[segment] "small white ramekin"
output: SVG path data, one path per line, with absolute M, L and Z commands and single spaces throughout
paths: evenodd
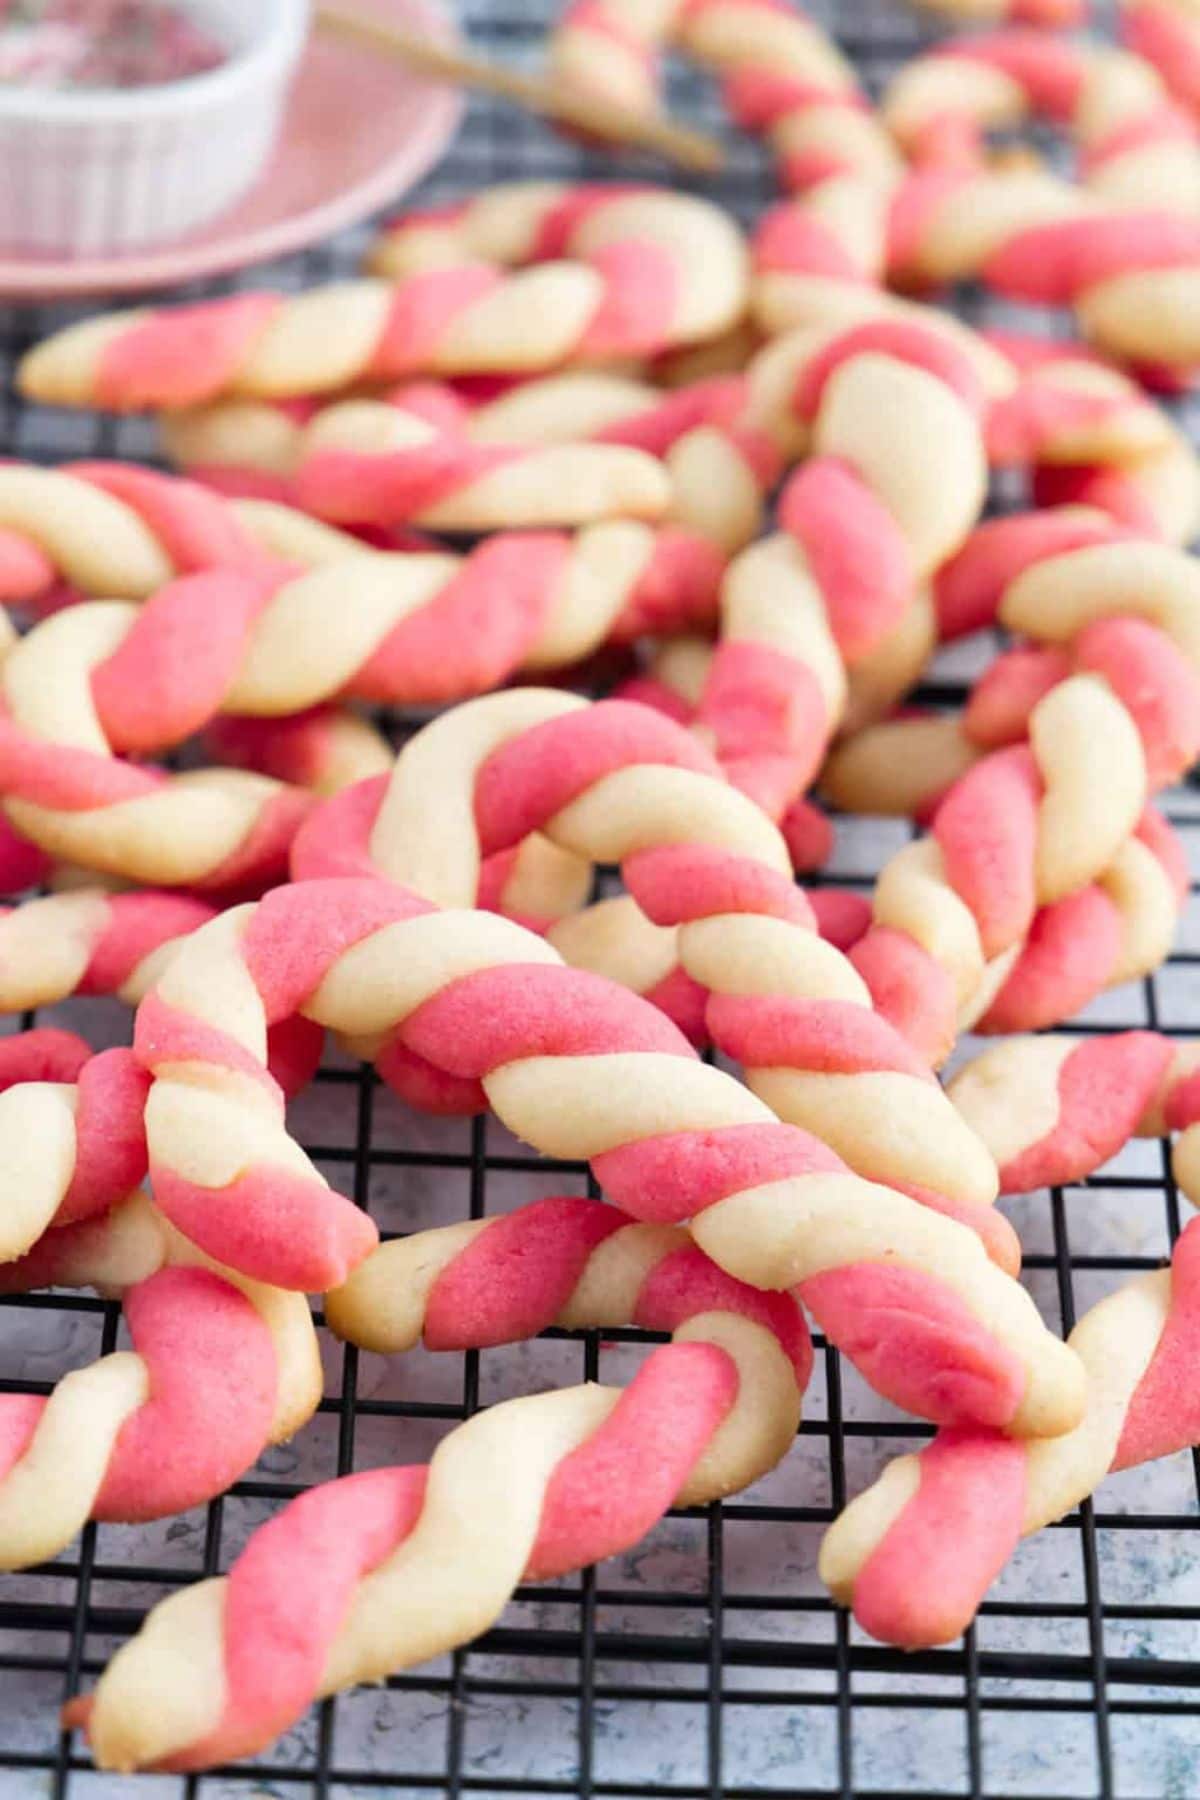
M 231 48 L 228 60 L 215 69 L 183 81 L 144 88 L 103 91 L 0 86 L 0 246 L 49 254 L 78 256 L 131 251 L 172 240 L 212 220 L 243 196 L 261 173 L 277 134 L 288 85 L 308 32 L 308 0 L 187 0 L 188 10 Z

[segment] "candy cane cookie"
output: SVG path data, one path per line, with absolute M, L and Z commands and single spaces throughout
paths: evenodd
M 443 715 L 403 748 L 390 781 L 367 784 L 319 810 L 296 843 L 293 868 L 301 879 L 341 874 L 378 873 L 447 904 L 474 900 L 486 858 L 520 843 L 533 830 L 592 864 L 620 862 L 632 899 L 608 901 L 562 920 L 548 935 L 568 962 L 621 981 L 657 1004 L 698 1044 L 710 1043 L 744 1065 L 746 1082 L 780 1117 L 821 1137 L 859 1176 L 891 1185 L 973 1228 L 999 1264 L 1015 1272 L 1020 1251 L 1005 1221 L 993 1211 L 994 1173 L 970 1136 L 950 1130 L 946 1098 L 899 1038 L 872 1015 L 866 990 L 837 951 L 815 937 L 813 912 L 791 882 L 787 846 L 750 800 L 729 787 L 685 731 L 645 709 L 619 701 L 569 702 L 553 691 L 526 690 L 476 701 Z M 478 1090 L 461 1095 L 462 1104 L 478 1109 L 485 1099 Z
M 1096 507 L 1136 533 L 1182 546 L 1191 542 L 1200 527 L 1200 463 L 1192 444 L 1167 411 L 1122 371 L 1082 346 L 995 332 L 985 334 L 990 345 L 1001 352 L 1017 373 L 1017 388 L 991 403 L 984 428 L 991 467 L 1023 470 L 1030 498 L 1039 505 L 1084 504 Z
M 565 9 L 549 40 L 549 66 L 555 81 L 594 98 L 652 114 L 661 104 L 656 67 L 657 51 L 669 45 L 719 78 L 727 108 L 737 124 L 764 135 L 777 158 L 782 184 L 801 189 L 836 175 L 849 163 L 890 169 L 889 148 L 872 115 L 853 70 L 829 36 L 787 0 L 585 0 L 576 0 Z
M 747 421 L 783 435 L 794 412 L 794 366 L 798 352 L 785 339 L 799 327 L 831 329 L 876 320 L 920 323 L 949 336 L 974 363 L 986 399 L 985 434 L 991 465 L 1025 472 L 1031 497 L 1039 501 L 1089 501 L 1144 532 L 1183 544 L 1195 534 L 1200 506 L 1200 478 L 1194 449 L 1166 411 L 1115 365 L 1083 347 L 1009 332 L 971 333 L 959 320 L 879 290 L 886 270 L 886 217 L 877 219 L 878 252 L 836 265 L 814 235 L 807 202 L 790 201 L 767 212 L 752 237 L 752 310 L 763 331 L 786 341 L 760 349 L 747 370 L 751 391 Z M 909 185 L 915 191 L 935 178 L 916 175 Z M 891 203 L 898 219 L 905 199 L 901 189 Z
M 1060 1518 L 1091 1493 L 1106 1474 L 1173 1453 L 1200 1440 L 1193 1373 L 1200 1324 L 1200 1220 L 1192 1220 L 1175 1245 L 1170 1268 L 1141 1275 L 1109 1295 L 1081 1318 L 1068 1339 L 1087 1369 L 1087 1408 L 1078 1427 L 1056 1440 L 1022 1444 L 990 1432 L 942 1431 L 925 1450 L 892 1462 L 874 1484 L 851 1503 L 825 1534 L 819 1565 L 822 1579 L 871 1636 L 910 1648 L 948 1642 L 962 1633 L 1019 1540 Z
M 1180 549 L 1143 540 L 1090 508 L 1066 508 L 985 521 L 938 573 L 933 588 L 940 639 L 951 640 L 996 622 L 1028 640 L 1002 653 L 976 682 L 961 714 L 934 720 L 902 719 L 873 726 L 835 752 L 823 777 L 826 796 L 843 809 L 927 816 L 953 781 L 990 752 L 1026 740 L 1037 705 L 1060 683 L 1082 673 L 1094 676 L 1120 701 L 1140 740 L 1145 771 L 1144 794 L 1152 794 L 1180 778 L 1200 755 L 1200 564 Z
M 95 1286 L 122 1299 L 132 1345 L 61 1377 L 48 1397 L 16 1390 L 0 1395 L 0 1567 L 13 1570 L 48 1560 L 68 1545 L 87 1521 L 140 1522 L 184 1511 L 220 1494 L 252 1465 L 265 1447 L 289 1437 L 311 1417 L 321 1396 L 322 1376 L 312 1321 L 304 1297 L 267 1288 L 212 1265 L 165 1225 L 142 1196 L 104 1218 L 51 1230 L 23 1260 L 0 1267 L 0 1287 L 13 1294 L 41 1285 Z
M 446 531 L 575 525 L 610 517 L 667 518 L 733 552 L 759 530 L 764 496 L 779 475 L 779 459 L 767 435 L 744 424 L 747 388 L 740 375 L 716 375 L 665 393 L 642 380 L 600 371 L 576 371 L 528 380 L 477 404 L 450 383 L 408 383 L 377 397 L 334 401 L 328 407 L 240 399 L 162 416 L 159 432 L 171 461 L 222 492 L 287 501 L 325 519 L 355 524 L 409 521 Z
M 113 995 L 133 1007 L 145 996 L 182 940 L 214 916 L 215 907 L 192 896 L 161 892 L 111 892 L 95 888 L 77 888 L 0 909 L 0 1014 L 52 1005 L 71 997 Z M 0 1040 L 0 1080 L 6 1088 L 25 1081 L 75 1082 L 82 1064 L 57 1043 L 62 1037 L 89 1054 L 81 1039 L 49 1029 Z M 269 1034 L 268 1062 L 271 1073 L 289 1099 L 306 1088 L 319 1062 L 324 1034 L 307 1021 L 295 1019 L 278 1023 Z M 46 1067 L 39 1071 L 31 1051 L 44 1040 Z M 92 1111 L 102 1114 L 105 1106 L 122 1107 L 118 1091 Z M 24 1128 L 13 1125 L 10 1142 L 22 1149 Z M 544 883 L 543 862 L 533 856 L 534 875 Z M 80 1106 L 71 1101 L 67 1109 L 80 1113 Z M 114 1128 L 114 1147 L 122 1134 Z
M 0 1093 L 21 1082 L 72 1082 L 92 1056 L 91 1046 L 76 1033 L 54 1027 L 37 1027 L 0 1037 Z
M 19 382 L 31 400 L 125 411 L 188 408 L 227 396 L 280 399 L 334 393 L 365 382 L 384 383 L 422 374 L 537 373 L 569 363 L 611 363 L 718 336 L 740 319 L 747 298 L 747 257 L 741 234 L 731 218 L 700 198 L 662 190 L 530 182 L 503 184 L 447 212 L 409 215 L 384 237 L 372 260 L 375 275 L 316 288 L 300 295 L 249 292 L 183 306 L 101 315 L 54 335 L 23 358 Z
M 388 1080 L 403 1063 L 410 1078 L 480 1090 L 501 1122 L 545 1155 L 589 1159 L 601 1188 L 634 1216 L 668 1224 L 690 1218 L 693 1239 L 729 1274 L 767 1288 L 797 1288 L 804 1303 L 882 1392 L 937 1419 L 987 1418 L 1014 1432 L 1067 1430 L 1079 1405 L 1078 1372 L 1019 1285 L 992 1262 L 975 1232 L 898 1191 L 861 1180 L 828 1146 L 778 1116 L 730 1075 L 705 1065 L 661 1011 L 599 975 L 566 967 L 548 942 L 499 917 L 467 910 L 440 911 L 410 889 L 376 879 L 331 879 L 277 889 L 254 907 L 231 910 L 187 940 L 139 1011 L 134 1047 L 155 1078 L 145 1115 L 155 1201 L 185 1235 L 229 1264 L 284 1286 L 339 1287 L 374 1246 L 374 1227 L 329 1187 L 290 1138 L 261 1078 L 266 1022 L 299 1011 L 370 1051 Z
M 90 1057 L 73 1073 L 53 1068 L 39 1079 L 30 1051 L 8 1051 L 17 1075 L 0 1093 L 0 1262 L 9 1263 L 24 1254 L 51 1225 L 63 1226 L 107 1212 L 136 1190 L 148 1171 L 143 1114 L 151 1082 L 130 1050 L 117 1048 Z
M 63 587 L 88 595 L 143 600 L 178 575 L 216 565 L 257 563 L 263 551 L 233 510 L 199 484 L 116 463 L 79 463 L 59 470 L 6 461 L 0 464 L 0 603 L 18 605 L 42 601 Z
M 1165 1137 L 1178 1133 L 1171 1153 L 1174 1177 L 1183 1194 L 1200 1205 L 1200 1083 L 1195 1075 L 1200 1059 L 1198 1046 L 1141 1030 L 1083 1039 L 1059 1035 L 1012 1038 L 983 1052 L 955 1076 L 948 1089 L 955 1105 L 997 1157 L 1003 1192 L 1016 1192 L 1076 1182 L 1105 1164 L 1132 1137 Z
M 963 612 L 986 616 L 985 596 L 1000 590 L 1004 623 L 1035 636 L 1045 649 L 1014 653 L 981 688 L 1001 745 L 958 775 L 938 806 L 929 836 L 899 853 L 885 868 L 876 889 L 875 928 L 851 952 L 883 1010 L 936 1061 L 947 1053 L 954 1036 L 953 1017 L 991 1029 L 1025 1029 L 1061 1020 L 1062 992 L 1078 993 L 1145 974 L 1167 954 L 1187 880 L 1171 832 L 1145 805 L 1147 794 L 1195 755 L 1197 574 L 1193 560 L 1168 546 L 1127 540 L 1094 542 L 1095 524 L 1085 520 L 1082 541 L 1071 539 L 1080 521 L 1034 517 L 977 545 Z M 921 774 L 937 762 L 937 749 L 921 758 Z
M 655 622 L 678 602 L 707 601 L 716 554 L 683 535 L 658 538 L 633 522 L 613 522 L 575 539 L 508 536 L 482 546 L 464 562 L 444 556 L 369 556 L 296 574 L 283 563 L 211 570 L 172 582 L 143 604 L 91 601 L 46 618 L 12 649 L 0 668 L 0 789 L 9 821 L 22 836 L 53 856 L 148 885 L 223 888 L 280 870 L 308 796 L 260 774 L 220 768 L 175 775 L 127 759 L 179 743 L 223 711 L 272 718 L 303 712 L 322 700 L 351 696 L 394 703 L 442 699 L 492 686 L 519 661 L 574 659 L 607 635 Z
M 1072 815 L 1083 823 L 1088 793 L 1077 784 L 1085 774 L 1103 783 L 1102 766 L 1120 752 L 1120 738 L 1106 736 L 1114 715 L 1093 678 L 1075 676 L 1035 709 L 1031 743 L 992 753 L 956 781 L 934 816 L 930 832 L 892 857 L 877 881 L 871 927 L 849 952 L 877 1007 L 929 1064 L 941 1065 L 960 1030 L 1023 1031 L 1060 1023 L 1105 989 L 1149 973 L 1165 959 L 1187 891 L 1187 869 L 1181 846 L 1165 820 L 1150 807 L 1134 820 L 1134 828 L 1092 878 L 1075 879 L 1098 855 L 1098 844 L 1054 830 L 1055 805 L 1045 806 L 1047 796 L 1079 798 Z M 1077 748 L 1082 736 L 1094 759 L 1086 770 Z M 1044 766 L 1038 747 L 1049 744 L 1050 754 Z M 1089 804 L 1105 813 L 1098 793 Z
M 330 613 L 339 611 L 342 592 L 360 579 L 392 583 L 395 626 L 412 614 L 411 667 L 405 689 L 393 688 L 392 700 L 456 698 L 498 683 L 521 666 L 546 667 L 588 655 L 603 642 L 703 628 L 715 617 L 723 559 L 707 535 L 680 528 L 657 530 L 629 520 L 575 534 L 508 535 L 463 559 L 438 550 L 379 549 L 278 502 L 262 498 L 229 501 L 195 482 L 126 464 L 87 461 L 55 470 L 0 464 L 0 601 L 29 597 L 4 576 L 9 549 L 41 557 L 37 593 L 50 586 L 99 598 L 148 599 L 179 575 L 214 569 L 328 571 Z M 444 670 L 454 661 L 463 670 L 457 689 L 440 674 L 420 681 L 421 668 Z M 464 659 L 467 645 L 474 647 L 477 662 Z
M 885 712 L 915 678 L 935 640 L 928 577 L 968 534 L 982 506 L 986 485 L 981 390 L 971 358 L 930 314 L 910 319 L 883 317 L 843 330 L 798 332 L 764 355 L 749 376 L 756 412 L 792 455 L 808 455 L 780 495 L 779 532 L 750 546 L 732 560 L 723 585 L 718 643 L 714 655 L 666 649 L 633 694 L 689 721 L 714 748 L 728 776 L 778 820 L 813 781 L 836 729 Z M 908 456 L 908 433 L 917 430 L 926 454 Z
M 799 1422 L 799 1404 L 811 1370 L 812 1354 L 801 1309 L 792 1294 L 767 1294 L 732 1279 L 701 1253 L 680 1227 L 642 1222 L 601 1200 L 565 1194 L 532 1201 L 509 1214 L 427 1230 L 382 1244 L 341 1287 L 325 1296 L 326 1321 L 340 1338 L 381 1354 L 404 1353 L 420 1344 L 435 1352 L 519 1343 L 554 1325 L 572 1329 L 611 1329 L 633 1324 L 661 1331 L 663 1296 L 686 1297 L 690 1313 L 709 1291 L 710 1304 L 721 1295 L 774 1334 L 784 1351 L 796 1391 L 791 1408 L 767 1408 L 773 1452 L 757 1473 L 775 1464 Z
M 903 280 L 940 283 L 979 278 L 1016 300 L 1072 306 L 1085 337 L 1120 359 L 1186 380 L 1200 361 L 1196 298 L 1200 285 L 1200 146 L 1194 125 L 1171 100 L 1151 65 L 1128 51 L 1014 30 L 952 41 L 905 66 L 884 95 L 883 116 L 918 167 L 893 204 L 889 236 L 891 274 Z M 986 130 L 1020 123 L 1033 112 L 1069 130 L 1083 158 L 1082 186 L 1038 168 L 988 169 L 981 152 Z
M 1200 16 L 1191 0 L 1123 0 L 1119 15 L 1122 38 L 1129 48 L 1153 65 L 1170 93 L 1194 113 L 1200 113 Z
M 724 559 L 705 535 L 676 527 L 657 530 L 629 519 L 586 528 L 574 534 L 501 532 L 467 556 L 456 556 L 431 543 L 420 549 L 376 549 L 283 503 L 257 498 L 228 501 L 210 493 L 207 500 L 252 549 L 243 557 L 206 538 L 192 569 L 249 566 L 261 573 L 264 559 L 277 572 L 323 574 L 330 615 L 337 615 L 344 593 L 367 581 L 389 585 L 393 598 L 392 628 L 411 618 L 409 644 L 387 640 L 389 662 L 407 649 L 413 663 L 402 685 L 392 684 L 385 697 L 394 704 L 458 698 L 500 682 L 520 668 L 546 668 L 581 659 L 606 642 L 627 643 L 643 635 L 667 635 L 708 626 L 715 617 Z M 123 491 L 146 480 L 168 490 L 204 492 L 196 483 L 118 464 L 72 465 L 81 478 Z M 463 638 L 477 646 L 478 666 L 463 660 Z M 420 671 L 425 664 L 441 672 L 455 664 L 464 671 L 457 678 Z
M 968 24 L 999 23 L 1060 29 L 1067 29 L 1085 22 L 1088 11 L 1087 0 L 915 0 L 921 10 L 931 12 L 951 20 Z
M 564 1319 L 579 1327 L 630 1323 L 671 1334 L 671 1343 L 653 1348 L 626 1389 L 596 1383 L 502 1402 L 458 1426 L 441 1442 L 430 1464 L 362 1472 L 309 1490 L 255 1534 L 227 1576 L 182 1590 L 114 1660 L 94 1695 L 68 1709 L 71 1722 L 86 1725 L 97 1761 L 107 1766 L 198 1768 L 249 1754 L 287 1729 L 318 1696 L 418 1663 L 474 1638 L 498 1617 L 521 1579 L 553 1579 L 639 1543 L 672 1506 L 699 1506 L 741 1490 L 778 1463 L 793 1441 L 813 1355 L 800 1309 L 789 1296 L 758 1293 L 725 1275 L 679 1233 L 632 1222 L 594 1202 L 547 1202 L 537 1208 L 544 1226 L 557 1208 L 559 1230 L 540 1239 L 538 1253 Z M 495 1220 L 465 1249 L 461 1228 L 422 1234 L 432 1258 L 446 1260 L 428 1300 L 455 1287 L 466 1302 L 476 1268 L 502 1261 L 507 1221 Z M 481 1309 L 450 1326 L 452 1339 L 490 1341 L 512 1329 L 502 1293 L 475 1291 Z M 392 1341 L 398 1295 L 390 1283 L 379 1328 Z M 157 1664 L 159 1703 L 148 1708 L 143 1690 L 152 1662 Z M 195 1661 L 186 1680 L 178 1659 L 185 1643 Z M 578 1235 L 577 1260 L 562 1226 L 568 1219 Z M 421 1329 L 421 1301 L 413 1296 L 413 1325 Z
M 72 995 L 112 994 L 134 1006 L 147 992 L 164 960 L 183 937 L 213 916 L 214 907 L 192 896 L 159 892 L 110 892 L 93 888 L 59 893 L 0 910 L 0 1012 L 12 1012 L 54 1004 Z

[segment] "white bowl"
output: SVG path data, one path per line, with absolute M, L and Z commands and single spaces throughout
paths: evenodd
M 231 49 L 228 60 L 215 69 L 182 81 L 134 90 L 40 90 L 33 86 L 0 85 L 0 245 L 44 253 L 80 255 L 125 251 L 167 242 L 211 221 L 247 193 L 261 172 L 276 138 L 288 85 L 308 30 L 308 0 L 188 0 L 187 11 Z

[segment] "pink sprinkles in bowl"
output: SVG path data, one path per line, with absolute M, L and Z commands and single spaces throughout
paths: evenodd
M 228 60 L 229 49 L 182 9 L 166 0 L 0 0 L 0 83 L 56 88 L 140 88 L 178 81 L 214 69 Z

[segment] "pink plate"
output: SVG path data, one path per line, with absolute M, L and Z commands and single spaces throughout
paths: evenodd
M 0 251 L 0 299 L 36 302 L 61 297 L 148 290 L 225 272 L 302 248 L 398 199 L 428 171 L 457 128 L 462 99 L 455 90 L 417 79 L 393 58 L 317 33 L 305 51 L 287 106 L 281 136 L 264 177 L 234 210 L 204 229 L 159 249 L 112 257 L 71 260 Z M 437 0 L 355 0 L 360 9 L 445 41 L 451 34 Z

